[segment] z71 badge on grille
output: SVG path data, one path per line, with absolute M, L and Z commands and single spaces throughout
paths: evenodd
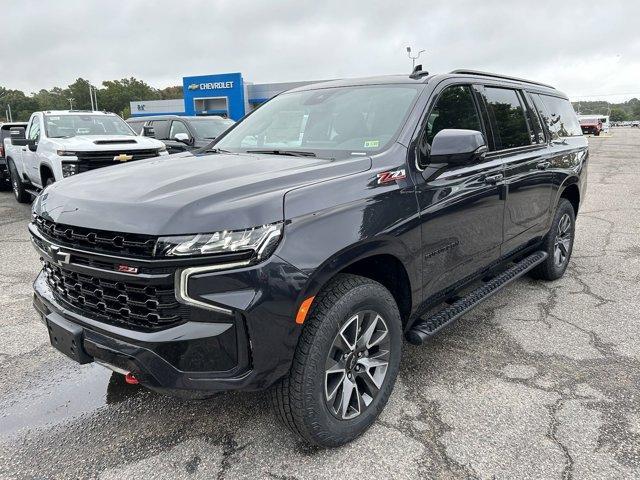
M 138 273 L 138 268 L 122 264 L 120 264 L 116 266 L 116 270 L 119 272 L 125 273 L 136 274 Z

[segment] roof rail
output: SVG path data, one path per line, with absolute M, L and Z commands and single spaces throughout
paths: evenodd
M 543 83 L 515 77 L 503 75 L 480 71 L 465 69 L 459 69 L 449 72 L 452 74 L 465 74 L 497 78 L 527 83 L 542 86 L 556 90 L 553 86 Z

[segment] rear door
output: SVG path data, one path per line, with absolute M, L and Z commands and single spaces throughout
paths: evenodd
M 494 140 L 494 148 L 488 158 L 502 159 L 505 165 L 504 182 L 506 201 L 503 229 L 504 233 L 503 255 L 509 253 L 533 239 L 545 233 L 546 221 L 550 211 L 552 175 L 547 170 L 550 166 L 549 152 L 540 125 L 540 121 L 529 106 L 522 91 L 518 89 L 494 85 L 485 85 L 481 90 L 487 108 Z
M 487 159 L 472 165 L 447 167 L 443 170 L 429 164 L 430 146 L 436 134 L 443 129 L 468 129 L 481 131 L 487 140 L 491 138 L 487 134 L 479 103 L 470 84 L 446 84 L 434 91 L 435 99 L 431 104 L 423 121 L 417 147 L 418 168 L 422 170 L 422 178 L 418 178 L 416 189 L 420 210 L 420 219 L 422 228 L 423 282 L 424 297 L 432 299 L 460 281 L 464 281 L 493 262 L 499 257 L 502 240 L 502 225 L 505 201 L 501 191 L 503 164 L 500 158 Z

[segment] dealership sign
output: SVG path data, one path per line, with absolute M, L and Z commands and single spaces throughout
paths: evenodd
M 233 88 L 234 81 L 227 81 L 225 82 L 219 82 L 197 83 L 193 83 L 188 86 L 188 90 L 212 90 L 225 89 L 229 89 Z

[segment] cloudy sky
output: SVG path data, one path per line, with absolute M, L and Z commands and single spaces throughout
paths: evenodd
M 112 0 L 89 1 L 58 0 L 49 2 L 23 0 L 3 3 L 1 10 L 0 85 L 29 92 L 68 84 L 80 76 L 97 84 L 103 80 L 135 76 L 156 87 L 181 84 L 182 76 L 240 71 L 245 79 L 256 83 L 337 78 L 408 72 L 411 66 L 404 47 L 427 50 L 420 60 L 428 71 L 443 72 L 462 67 L 521 76 L 553 84 L 575 99 L 590 97 L 616 101 L 640 95 L 640 3 L 636 0 L 578 1 L 561 0 L 463 1 L 353 1 L 345 0 L 229 1 L 197 0 L 163 1 Z

